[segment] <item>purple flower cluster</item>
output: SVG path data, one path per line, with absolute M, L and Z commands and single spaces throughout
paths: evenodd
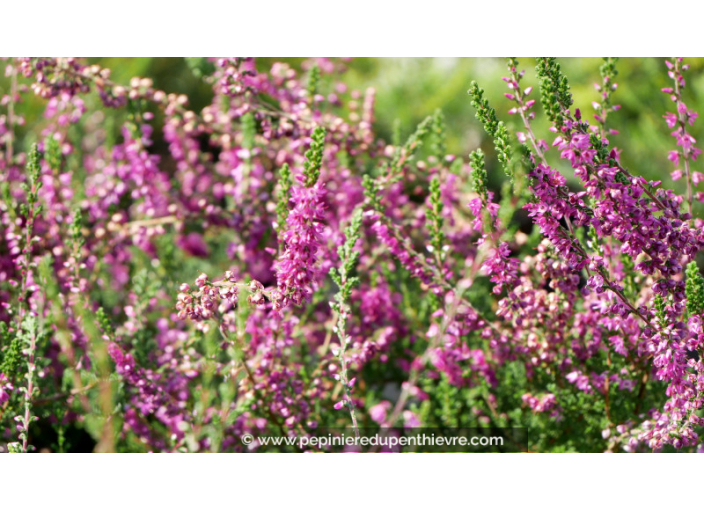
M 324 185 L 320 181 L 311 187 L 304 186 L 301 178 L 301 184 L 292 186 L 291 191 L 291 208 L 289 212 L 287 223 L 287 229 L 281 237 L 286 249 L 277 262 L 277 280 L 279 289 L 282 294 L 281 307 L 286 307 L 291 304 L 300 305 L 306 301 L 310 301 L 317 284 L 319 252 L 322 242 L 322 236 L 325 207 L 323 202 L 326 192 Z

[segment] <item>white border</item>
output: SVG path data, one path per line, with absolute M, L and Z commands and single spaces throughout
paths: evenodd
M 701 52 L 704 47 L 696 25 L 704 12 L 704 4 L 684 1 L 675 6 L 639 4 L 622 0 L 589 0 L 581 2 L 512 0 L 473 2 L 448 0 L 392 2 L 387 0 L 215 2 L 125 0 L 120 2 L 70 1 L 9 2 L 3 5 L 0 29 L 0 51 L 6 55 L 51 53 L 99 56 L 190 56 L 244 54 L 260 56 L 318 54 L 377 56 L 486 56 L 520 52 L 577 56 L 611 54 L 638 56 L 691 52 Z
M 632 455 L 564 454 L 559 456 L 543 454 L 382 454 L 375 457 L 351 454 L 310 455 L 306 454 L 231 454 L 197 455 L 137 454 L 125 455 L 55 454 L 51 455 L 3 455 L 0 459 L 0 477 L 3 489 L 3 509 L 24 503 L 24 507 L 36 508 L 63 503 L 77 509 L 98 507 L 102 509 L 149 508 L 189 509 L 236 508 L 252 505 L 256 508 L 379 508 L 386 509 L 445 508 L 529 508 L 537 504 L 542 508 L 611 508 L 625 504 L 624 508 L 667 508 L 676 503 L 677 507 L 699 508 L 700 476 L 699 459 L 692 455 Z

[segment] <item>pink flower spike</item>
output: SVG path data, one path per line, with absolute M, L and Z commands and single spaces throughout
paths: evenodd
M 345 405 L 345 403 L 344 401 L 345 400 L 337 402 L 334 406 L 334 409 L 338 410 L 342 409 Z

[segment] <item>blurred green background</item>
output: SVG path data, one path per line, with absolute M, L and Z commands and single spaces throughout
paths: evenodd
M 509 127 L 517 127 L 518 117 L 505 114 L 512 104 L 503 96 L 507 89 L 501 77 L 507 75 L 504 58 L 357 58 L 347 63 L 348 71 L 341 78 L 352 88 L 363 92 L 369 86 L 377 90 L 375 130 L 383 139 L 390 140 L 395 120 L 399 119 L 403 137 L 412 133 L 417 123 L 438 108 L 443 110 L 447 122 L 448 150 L 466 159 L 468 153 L 480 146 L 488 154 L 487 162 L 492 188 L 499 189 L 503 174 L 494 170 L 493 147 L 475 117 L 467 92 L 471 81 L 476 79 L 486 92 L 486 96 Z M 671 85 L 663 58 L 628 58 L 617 61 L 619 88 L 612 97 L 612 102 L 623 108 L 609 117 L 609 126 L 621 132 L 612 138 L 612 144 L 623 150 L 622 161 L 633 172 L 649 179 L 662 179 L 665 186 L 684 191 L 684 181 L 672 182 L 669 175 L 674 168 L 666 154 L 676 146 L 661 115 L 674 109 L 674 105 L 660 89 Z M 157 89 L 189 95 L 192 109 L 198 110 L 211 101 L 211 87 L 192 73 L 185 59 L 177 58 L 98 58 L 89 60 L 111 69 L 113 81 L 127 83 L 132 76 L 148 76 L 153 78 Z M 584 117 L 593 121 L 592 101 L 600 99 L 593 84 L 600 81 L 599 68 L 602 58 L 564 58 L 559 60 L 570 82 L 576 106 L 580 108 Z M 704 58 L 685 60 L 692 66 L 685 76 L 688 81 L 683 97 L 689 107 L 701 112 L 704 96 Z M 536 86 L 532 98 L 539 99 L 534 57 L 519 58 L 520 68 L 527 69 L 523 84 Z M 553 139 L 538 102 L 537 106 L 536 133 L 550 144 Z M 25 130 L 32 130 L 32 117 L 41 115 L 41 102 L 35 99 L 21 107 L 28 120 Z M 264 58 L 256 60 L 259 70 L 268 70 L 274 62 L 284 61 L 299 69 L 303 59 Z M 6 93 L 8 84 L 6 78 L 0 78 L 0 92 Z M 697 139 L 701 126 L 697 122 L 690 130 Z M 551 150 L 550 158 L 551 164 L 557 164 L 557 153 Z M 692 166 L 699 171 L 698 162 Z

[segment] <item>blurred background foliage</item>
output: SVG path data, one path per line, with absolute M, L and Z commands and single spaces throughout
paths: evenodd
M 512 106 L 504 96 L 507 89 L 501 77 L 507 75 L 505 58 L 356 58 L 348 62 L 346 75 L 332 78 L 345 81 L 351 89 L 363 92 L 369 87 L 377 89 L 375 131 L 386 140 L 391 141 L 395 121 L 400 122 L 402 139 L 411 134 L 416 125 L 438 108 L 442 109 L 446 119 L 448 151 L 466 159 L 469 152 L 481 147 L 487 154 L 487 167 L 492 188 L 498 191 L 505 176 L 496 166 L 492 141 L 487 138 L 475 116 L 466 91 L 474 79 L 486 90 L 486 96 L 513 133 L 519 130 L 519 119 L 506 113 Z M 675 168 L 667 159 L 667 152 L 675 148 L 675 140 L 671 137 L 662 115 L 674 109 L 674 105 L 660 89 L 671 85 L 663 58 L 627 58 L 618 60 L 618 88 L 611 101 L 622 106 L 621 110 L 609 116 L 609 127 L 620 132 L 610 140 L 622 151 L 622 162 L 634 173 L 662 182 L 680 193 L 684 192 L 684 179 L 673 183 L 669 173 Z M 211 87 L 197 76 L 186 58 L 94 58 L 89 60 L 111 69 L 113 81 L 127 84 L 132 76 L 151 77 L 156 87 L 165 91 L 186 94 L 192 108 L 198 111 L 212 100 Z M 600 81 L 599 69 L 601 58 L 563 58 L 559 60 L 570 82 L 576 107 L 580 108 L 584 117 L 592 122 L 594 110 L 591 104 L 600 98 L 593 85 Z M 704 58 L 685 59 L 690 64 L 684 98 L 688 106 L 699 112 L 704 112 Z M 524 85 L 534 85 L 533 99 L 539 99 L 534 57 L 519 58 L 521 68 L 526 70 Z M 20 107 L 27 118 L 28 129 L 36 125 L 34 120 L 42 115 L 44 102 L 35 98 Z M 303 58 L 263 58 L 256 61 L 260 70 L 267 70 L 275 62 L 287 62 L 299 70 Z M 554 136 L 547 131 L 548 123 L 537 105 L 536 134 L 551 144 Z M 566 164 L 558 162 L 555 151 L 550 151 L 549 160 L 562 169 L 572 183 L 577 184 Z M 20 146 L 29 146 L 33 134 L 19 131 Z M 690 130 L 698 139 L 702 126 L 697 122 Z M 9 87 L 5 77 L 0 79 L 0 94 Z M 156 136 L 155 152 L 167 151 Z M 693 170 L 700 170 L 700 162 L 696 162 Z M 700 215 L 704 210 L 704 206 L 698 204 Z

